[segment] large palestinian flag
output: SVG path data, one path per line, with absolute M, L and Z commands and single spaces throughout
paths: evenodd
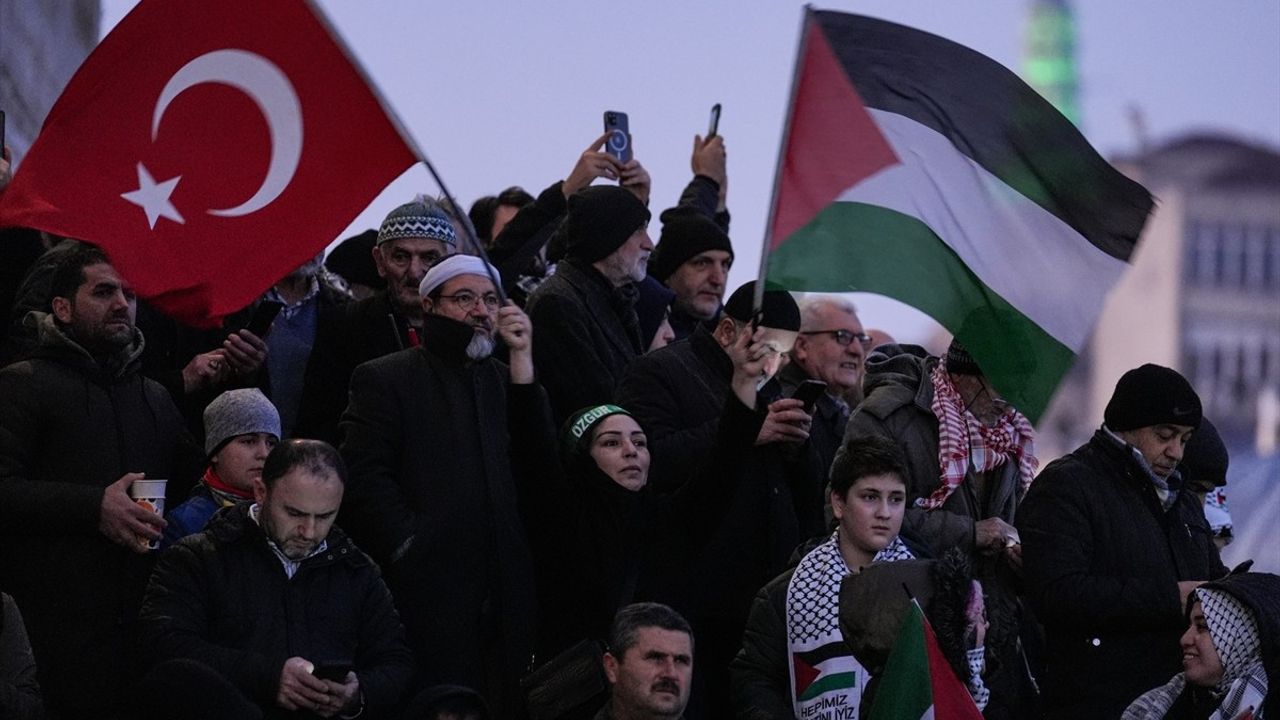
M 896 298 L 931 315 L 960 338 L 1004 397 L 1035 422 L 1087 339 L 1107 293 L 1125 269 L 1152 204 L 1149 192 L 1108 165 L 1069 121 L 1006 68 L 974 51 L 931 34 L 876 19 L 827 11 L 807 11 L 772 211 L 766 273 L 769 280 L 792 290 L 873 292 Z
M 897 638 L 881 674 L 868 717 L 872 720 L 982 720 L 982 716 L 965 687 L 953 672 L 938 644 L 935 636 L 918 603 L 913 599 L 905 615 Z

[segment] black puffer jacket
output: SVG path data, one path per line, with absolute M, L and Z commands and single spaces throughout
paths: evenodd
M 32 358 L 0 370 L 0 557 L 0 583 L 23 610 L 47 703 L 53 710 L 72 717 L 106 715 L 123 696 L 130 674 L 126 644 L 155 554 L 138 554 L 111 541 L 98 530 L 103 490 L 129 472 L 143 472 L 150 478 L 168 480 L 167 493 L 174 500 L 184 497 L 204 467 L 204 454 L 191 440 L 167 390 L 137 372 L 144 343 L 140 332 L 131 347 L 102 365 L 60 331 L 49 314 L 31 313 L 28 317 L 38 335 Z
M 210 666 L 263 708 L 267 718 L 292 716 L 276 706 L 275 699 L 284 662 L 295 655 L 317 663 L 326 661 L 350 664 L 358 677 L 369 718 L 383 717 L 400 700 L 412 673 L 412 662 L 402 627 L 377 566 L 335 526 L 326 538 L 327 551 L 304 560 L 292 578 L 288 577 L 260 527 L 248 516 L 249 507 L 241 505 L 220 510 L 202 533 L 187 537 L 163 554 L 150 581 L 140 617 L 140 639 L 148 665 L 174 659 L 191 659 Z
M 1047 669 L 1042 687 L 1048 718 L 1115 718 L 1141 693 L 1163 684 L 1180 669 L 1179 637 L 1186 628 L 1176 582 L 1213 579 L 1226 574 L 1202 510 L 1193 494 L 1181 491 L 1171 509 L 1163 511 L 1146 471 L 1126 447 L 1101 429 L 1084 446 L 1049 465 L 1036 479 L 1020 509 L 1017 526 L 1021 534 L 1027 595 L 1045 629 Z

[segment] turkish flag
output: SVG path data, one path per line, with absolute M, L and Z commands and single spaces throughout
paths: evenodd
M 219 0 L 215 2 L 144 0 L 94 49 L 53 107 L 39 135 L 0 201 L 0 225 L 34 227 L 100 245 L 139 293 L 168 314 L 192 325 L 209 326 L 239 309 L 327 245 L 392 181 L 420 158 L 324 19 L 304 0 Z

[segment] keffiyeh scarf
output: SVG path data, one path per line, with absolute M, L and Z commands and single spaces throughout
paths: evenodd
M 799 563 L 788 586 L 786 604 L 791 698 L 796 718 L 813 718 L 821 715 L 819 708 L 840 708 L 843 712 L 852 711 L 855 718 L 868 677 L 867 672 L 849 652 L 839 627 L 839 593 L 842 579 L 851 573 L 838 549 L 838 531 L 827 541 L 812 550 Z M 896 536 L 888 546 L 875 555 L 873 562 L 887 562 L 915 558 L 911 552 Z
M 967 410 L 963 399 L 953 385 L 943 365 L 939 363 L 931 373 L 934 395 L 931 408 L 939 423 L 939 459 L 942 483 L 930 496 L 916 499 L 915 506 L 930 510 L 940 507 L 964 480 L 970 464 L 979 472 L 988 472 L 1002 465 L 1012 457 L 1018 464 L 1020 482 L 1024 491 L 1030 484 L 1038 467 L 1038 461 L 1034 454 L 1034 431 L 1026 417 L 1010 407 L 993 426 L 986 426 Z

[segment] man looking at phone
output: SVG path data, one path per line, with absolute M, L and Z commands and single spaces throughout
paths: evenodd
M 254 486 L 255 503 L 234 506 L 217 513 L 203 532 L 183 539 L 163 555 L 150 581 L 140 616 L 140 638 L 156 677 L 164 677 L 177 660 L 186 668 L 193 662 L 206 668 L 210 687 L 226 681 L 263 711 L 265 718 L 288 717 L 298 710 L 324 717 L 383 717 L 400 699 L 412 674 L 412 661 L 397 613 L 376 565 L 334 525 L 346 485 L 346 470 L 336 450 L 319 440 L 289 440 L 272 449 Z
M 442 258 L 457 252 L 458 240 L 448 213 L 434 200 L 421 196 L 389 213 L 381 225 L 372 254 L 379 273 L 387 285 L 384 292 L 347 305 L 342 312 L 321 319 L 316 328 L 315 341 L 306 369 L 294 435 L 322 439 L 335 445 L 340 443 L 338 421 L 347 403 L 347 391 L 352 371 L 361 363 L 402 349 L 419 346 L 423 318 L 418 286 L 430 266 Z
M 791 361 L 778 375 L 785 396 L 792 397 L 806 380 L 825 382 L 825 391 L 818 396 L 814 407 L 809 446 L 815 455 L 820 477 L 825 478 L 843 438 L 850 411 L 848 397 L 861 395 L 863 366 L 871 339 L 864 331 L 853 303 L 835 296 L 808 296 L 800 301 L 801 329 L 790 355 Z
M 0 585 L 22 606 L 49 710 L 60 717 L 118 717 L 129 681 L 130 636 L 155 553 L 148 553 L 146 541 L 158 539 L 166 522 L 131 499 L 128 490 L 136 479 L 167 479 L 169 498 L 182 498 L 202 469 L 201 451 L 192 440 L 167 389 L 140 374 L 143 337 L 134 325 L 136 306 L 133 290 L 97 247 L 76 244 L 63 255 L 51 273 L 51 301 L 47 312 L 32 311 L 25 320 L 38 332 L 33 356 L 0 371 Z

